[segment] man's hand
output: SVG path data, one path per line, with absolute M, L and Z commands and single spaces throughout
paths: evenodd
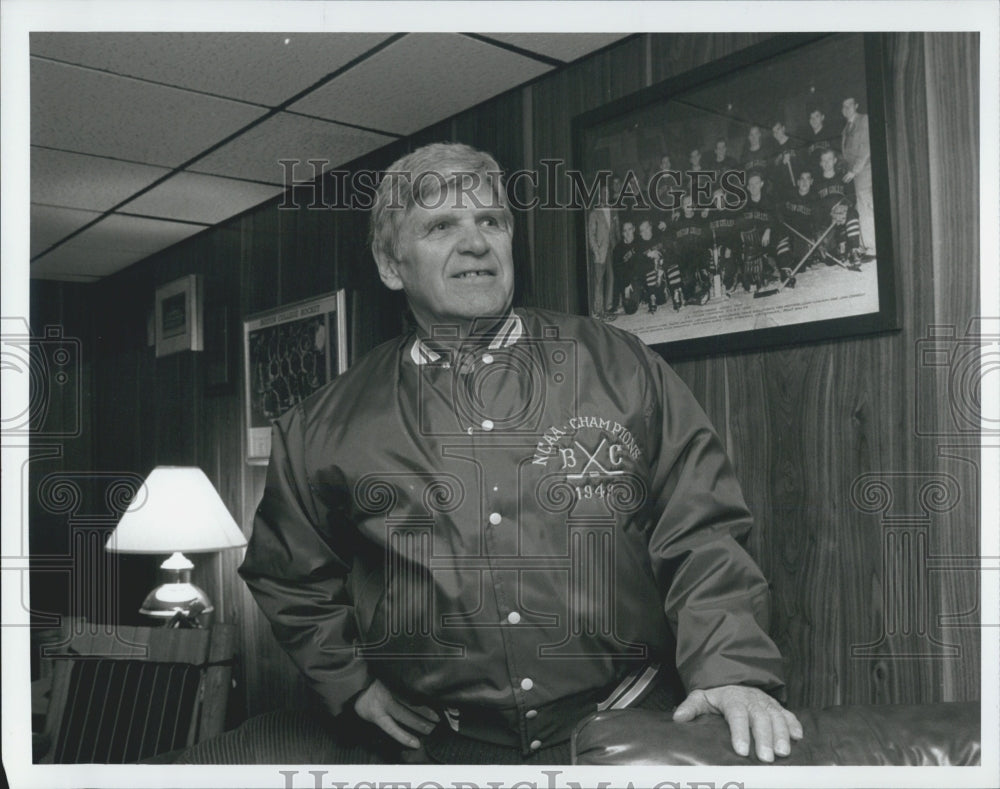
M 396 699 L 380 680 L 377 679 L 355 699 L 354 708 L 359 717 L 376 725 L 398 742 L 409 748 L 417 748 L 421 745 L 417 738 L 402 728 L 399 723 L 423 734 L 428 734 L 439 720 L 438 714 L 428 707 L 409 707 Z
M 854 179 L 855 175 L 853 171 L 848 171 L 843 178 L 843 183 L 849 183 Z
M 790 752 L 790 740 L 800 740 L 803 735 L 802 726 L 794 714 L 785 709 L 775 700 L 759 689 L 747 686 L 730 685 L 703 690 L 695 690 L 678 706 L 673 715 L 674 721 L 687 722 L 703 714 L 712 713 L 723 715 L 729 725 L 733 749 L 741 756 L 749 755 L 750 737 L 752 733 L 758 759 L 765 762 L 773 762 L 775 754 L 786 757 Z

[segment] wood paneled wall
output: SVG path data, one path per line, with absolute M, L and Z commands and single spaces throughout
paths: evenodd
M 726 444 L 759 524 L 750 546 L 773 586 L 772 630 L 787 660 L 791 705 L 969 699 L 978 697 L 977 579 L 971 559 L 978 552 L 978 480 L 974 442 L 955 428 L 947 377 L 921 363 L 920 344 L 933 325 L 951 324 L 961 333 L 978 308 L 978 216 L 969 203 L 978 174 L 978 41 L 968 34 L 889 34 L 885 36 L 891 185 L 902 324 L 900 333 L 680 362 L 674 365 L 708 411 Z M 227 302 L 236 318 L 342 286 L 350 289 L 351 358 L 396 333 L 402 302 L 380 286 L 365 245 L 365 216 L 342 211 L 277 208 L 274 203 L 247 213 L 89 288 L 85 297 L 94 314 L 93 468 L 147 473 L 157 463 L 194 463 L 204 468 L 247 531 L 263 484 L 263 468 L 245 464 L 240 382 L 228 394 L 206 394 L 200 355 L 187 353 L 156 359 L 145 341 L 145 323 L 156 286 L 188 272 L 204 276 L 209 302 Z M 767 38 L 760 34 L 643 35 L 482 105 L 354 164 L 382 168 L 408 147 L 439 139 L 457 139 L 491 150 L 506 168 L 537 167 L 541 158 L 571 158 L 570 122 L 574 115 Z M 215 599 L 222 619 L 240 624 L 244 706 L 250 714 L 301 700 L 302 686 L 235 573 L 239 557 L 230 551 L 199 568 L 200 581 Z M 519 222 L 516 232 L 518 303 L 576 311 L 577 240 L 574 219 L 562 211 L 539 211 Z

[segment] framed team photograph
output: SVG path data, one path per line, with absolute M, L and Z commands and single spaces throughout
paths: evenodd
M 271 424 L 276 418 L 348 369 L 345 290 L 335 292 L 250 316 L 244 322 L 244 376 L 246 409 L 247 461 L 252 464 L 266 464 L 271 448 Z
M 794 34 L 778 37 L 576 117 L 573 122 L 575 168 L 583 175 L 585 208 L 579 212 L 578 279 L 580 302 L 591 315 L 632 332 L 670 359 L 898 329 L 889 199 L 881 34 L 848 34 Z

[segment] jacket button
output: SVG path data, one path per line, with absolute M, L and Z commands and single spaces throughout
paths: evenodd
M 531 742 L 529 746 L 531 750 L 538 750 L 541 746 L 541 741 L 536 739 Z
M 538 714 L 537 710 L 532 709 L 525 712 L 525 719 L 534 719 Z
M 482 362 L 487 365 L 493 363 L 494 359 L 492 355 L 487 353 L 482 356 Z
M 494 427 L 494 423 L 491 419 L 487 419 L 482 422 L 481 426 L 484 431 L 491 431 Z
M 520 685 L 521 689 L 525 691 L 530 691 L 533 687 L 533 680 L 529 678 L 525 678 L 521 680 Z
M 517 611 L 513 611 L 508 614 L 507 619 L 508 623 L 516 625 L 521 621 L 521 616 Z
M 489 520 L 488 518 L 490 524 L 495 526 L 500 524 L 502 520 L 502 516 L 496 512 L 494 512 L 489 515 Z

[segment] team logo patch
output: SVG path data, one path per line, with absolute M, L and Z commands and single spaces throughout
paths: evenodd
M 626 473 L 626 467 L 639 460 L 643 453 L 631 432 L 619 422 L 599 416 L 575 416 L 562 426 L 551 426 L 545 430 L 536 446 L 532 463 L 564 472 L 568 481 L 579 482 L 619 476 Z

